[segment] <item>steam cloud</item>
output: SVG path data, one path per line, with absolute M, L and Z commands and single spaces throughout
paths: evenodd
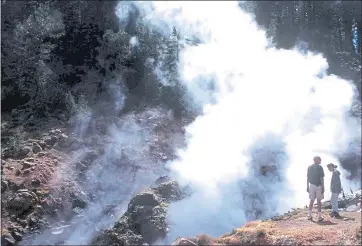
M 306 170 L 314 155 L 320 155 L 326 175 L 325 185 L 329 188 L 330 175 L 325 167 L 329 161 L 339 165 L 336 155 L 348 152 L 350 142 L 357 139 L 360 144 L 360 123 L 347 115 L 356 94 L 353 84 L 336 76 L 327 74 L 328 64 L 321 54 L 316 54 L 296 48 L 292 50 L 276 49 L 261 28 L 257 26 L 251 15 L 241 10 L 237 2 L 226 1 L 204 2 L 136 2 L 122 1 L 116 9 L 121 25 L 125 26 L 131 15 L 136 15 L 151 28 L 159 29 L 165 36 L 170 35 L 174 25 L 182 37 L 197 38 L 202 42 L 196 46 L 188 45 L 180 52 L 179 71 L 182 82 L 197 105 L 204 111 L 187 129 L 188 142 L 186 149 L 179 149 L 177 160 L 167 164 L 172 176 L 181 183 L 191 185 L 194 194 L 189 198 L 170 205 L 168 219 L 171 226 L 168 238 L 165 243 L 169 243 L 179 236 L 191 236 L 202 233 L 218 236 L 252 219 L 269 216 L 307 203 L 306 182 Z M 85 213 L 88 217 L 86 221 L 82 220 L 76 230 L 65 233 L 62 239 L 69 244 L 87 244 L 95 232 L 94 227 L 101 229 L 110 226 L 116 219 L 102 216 L 101 210 L 105 205 L 120 202 L 119 214 L 131 195 L 143 185 L 149 185 L 163 170 L 157 174 L 141 173 L 131 182 L 121 179 L 113 169 L 113 163 L 124 154 L 134 157 L 130 162 L 149 167 L 149 156 L 140 152 L 149 147 L 145 143 L 150 131 L 143 129 L 132 117 L 124 119 L 128 123 L 121 126 L 111 124 L 106 126 L 113 139 L 108 145 L 106 152 L 94 162 L 99 163 L 86 173 L 89 178 L 88 192 L 92 193 L 97 186 L 96 181 L 101 179 L 105 188 L 96 201 L 91 203 Z M 80 136 L 85 136 L 95 112 L 86 112 L 78 115 L 76 131 Z M 259 174 L 261 165 L 276 165 L 277 174 L 263 176 Z M 114 107 L 119 110 L 123 105 L 122 93 L 115 90 Z M 44 232 L 33 243 L 57 243 L 49 240 Z M 135 35 L 130 41 L 130 45 L 137 46 L 139 41 Z M 347 171 L 340 169 L 343 177 Z M 133 182 L 138 185 L 125 186 Z M 326 199 L 330 195 L 326 188 Z M 162 74 L 156 69 L 155 74 Z
M 202 43 L 196 46 L 188 46 L 180 53 L 179 73 L 190 94 L 198 99 L 197 103 L 203 107 L 204 111 L 187 129 L 188 139 L 187 149 L 179 150 L 179 159 L 169 164 L 173 176 L 183 183 L 191 185 L 195 192 L 192 197 L 170 206 L 169 220 L 171 224 L 170 242 L 178 236 L 190 236 L 199 233 L 208 233 L 212 235 L 220 235 L 256 216 L 262 217 L 269 216 L 276 212 L 283 212 L 291 207 L 305 205 L 308 199 L 306 191 L 306 170 L 315 155 L 321 156 L 326 176 L 326 199 L 330 196 L 328 188 L 330 177 L 325 165 L 330 162 L 339 164 L 336 155 L 348 152 L 349 144 L 353 139 L 360 143 L 360 122 L 349 117 L 348 111 L 357 94 L 353 84 L 334 75 L 327 75 L 328 64 L 323 55 L 296 48 L 292 50 L 276 49 L 267 37 L 264 30 L 257 26 L 251 15 L 242 11 L 237 2 L 228 1 L 224 2 L 120 2 L 117 12 L 125 14 L 127 9 L 137 8 L 143 21 L 151 27 L 156 28 L 166 35 L 170 35 L 173 25 L 183 37 L 198 37 Z M 260 165 L 276 164 L 279 171 L 279 180 L 272 176 L 261 176 L 259 172 Z M 215 90 L 205 92 L 205 87 L 213 83 Z M 343 177 L 347 171 L 340 169 Z
M 84 107 L 74 116 L 73 121 L 74 126 L 73 133 L 88 145 L 73 152 L 72 156 L 74 164 L 86 159 L 99 147 L 103 148 L 103 154 L 95 155 L 95 159 L 91 161 L 90 168 L 82 172 L 75 171 L 73 166 L 64 167 L 63 174 L 68 179 L 82 187 L 82 191 L 76 196 L 88 202 L 87 207 L 77 215 L 70 220 L 61 217 L 47 229 L 40 234 L 22 241 L 22 245 L 57 245 L 61 244 L 72 245 L 84 245 L 89 243 L 97 233 L 112 226 L 127 208 L 129 200 L 141 189 L 149 186 L 159 177 L 165 174 L 164 164 L 153 157 L 150 151 L 152 143 L 156 136 L 154 130 L 158 122 L 166 122 L 172 120 L 172 116 L 159 109 L 150 109 L 137 114 L 130 113 L 119 119 L 115 117 L 123 107 L 125 97 L 120 86 L 115 86 L 119 81 L 110 81 L 108 97 L 109 103 L 104 100 L 92 109 Z M 83 175 L 81 184 L 77 183 L 79 173 Z M 107 208 L 114 210 L 111 214 L 107 213 Z M 103 129 L 105 134 L 99 134 L 99 129 Z

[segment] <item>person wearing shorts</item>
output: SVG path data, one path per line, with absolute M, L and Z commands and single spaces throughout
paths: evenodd
M 324 198 L 324 174 L 323 167 L 319 164 L 321 164 L 321 159 L 318 155 L 313 158 L 314 163 L 308 167 L 307 176 L 307 191 L 309 194 L 310 203 L 309 204 L 308 219 L 312 221 L 312 210 L 315 199 L 317 199 L 318 211 L 318 220 L 319 222 L 323 221 L 323 219 L 321 213 L 321 202 Z

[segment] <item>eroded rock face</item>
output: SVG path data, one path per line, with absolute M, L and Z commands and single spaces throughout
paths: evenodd
M 156 181 L 152 188 L 141 192 L 132 198 L 125 213 L 114 226 L 112 229 L 106 230 L 92 241 L 91 245 L 141 245 L 145 243 L 151 244 L 158 240 L 166 237 L 168 231 L 168 227 L 166 221 L 168 202 L 176 201 L 181 199 L 185 196 L 185 192 L 181 188 L 176 182 L 168 179 L 164 179 L 163 182 Z
M 36 198 L 35 194 L 32 194 L 26 190 L 19 190 L 8 202 L 8 209 L 20 214 L 27 211 L 31 208 L 36 204 Z
M 11 158 L 20 159 L 24 158 L 31 152 L 31 148 L 27 146 L 16 146 L 18 147 L 8 148 L 4 148 L 2 152 L 3 158 Z

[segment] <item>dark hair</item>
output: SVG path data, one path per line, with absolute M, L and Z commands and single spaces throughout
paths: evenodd
M 329 167 L 337 168 L 339 166 L 332 164 L 334 163 L 330 163 L 326 166 Z

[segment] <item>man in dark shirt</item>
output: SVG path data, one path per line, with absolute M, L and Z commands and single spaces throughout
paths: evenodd
M 315 199 L 317 199 L 318 211 L 318 220 L 319 222 L 323 220 L 322 216 L 321 215 L 321 200 L 324 199 L 324 173 L 323 169 L 321 165 L 321 159 L 319 156 L 315 156 L 313 160 L 315 164 L 313 164 L 308 167 L 307 178 L 307 191 L 309 194 L 310 201 L 309 206 L 308 220 L 312 220 L 312 210 Z

